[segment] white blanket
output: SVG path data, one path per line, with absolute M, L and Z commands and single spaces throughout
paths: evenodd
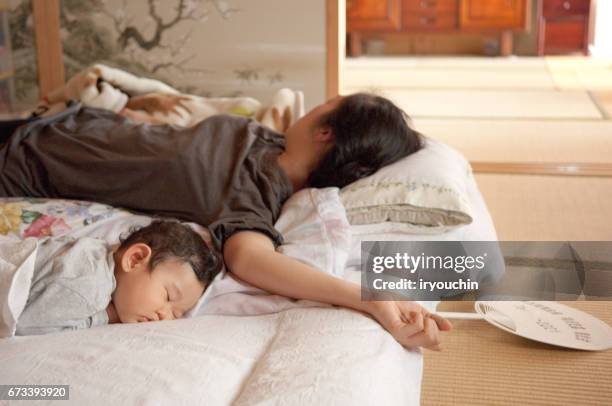
M 302 92 L 285 88 L 279 89 L 268 104 L 264 105 L 259 101 L 250 97 L 204 97 L 182 93 L 161 81 L 134 75 L 128 72 L 101 64 L 95 64 L 84 69 L 69 79 L 65 85 L 50 92 L 45 101 L 45 107 L 55 111 L 69 100 L 78 100 L 86 106 L 107 109 L 119 113 L 126 107 L 143 113 L 161 123 L 190 127 L 215 114 L 236 114 L 254 118 L 266 126 L 282 133 L 292 124 L 304 114 L 304 96 Z

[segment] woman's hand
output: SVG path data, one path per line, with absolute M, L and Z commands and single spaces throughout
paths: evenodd
M 449 331 L 452 327 L 451 323 L 442 317 L 428 312 L 425 308 L 413 301 L 370 301 L 365 303 L 365 310 L 379 322 L 399 343 L 408 348 L 422 347 L 438 351 L 440 350 L 440 331 Z

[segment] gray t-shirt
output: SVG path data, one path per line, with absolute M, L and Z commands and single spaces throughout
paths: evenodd
M 172 217 L 208 226 L 217 249 L 233 233 L 240 230 L 255 230 L 265 233 L 278 245 L 282 243 L 282 236 L 273 226 L 284 202 L 292 193 L 291 183 L 277 163 L 277 157 L 284 149 L 284 137 L 254 121 L 242 117 L 226 115 L 213 116 L 190 128 L 167 125 L 140 124 L 107 110 L 81 107 L 76 103 L 63 112 L 19 127 L 0 149 L 0 196 L 23 196 L 79 199 L 96 201 L 147 213 Z
M 111 296 L 116 286 L 112 248 L 104 241 L 92 238 L 82 238 L 77 240 L 69 237 L 58 238 L 49 238 L 39 241 L 31 287 L 26 306 L 17 321 L 16 335 L 28 335 L 43 334 L 66 330 L 83 329 L 109 323 L 106 309 L 111 300 Z

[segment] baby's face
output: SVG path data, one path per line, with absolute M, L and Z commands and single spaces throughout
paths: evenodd
M 116 273 L 117 281 L 117 286 L 112 296 L 113 302 L 121 323 L 130 323 L 163 320 L 170 320 L 182 317 L 184 313 L 194 307 L 204 291 L 204 284 L 198 280 L 190 264 L 176 260 L 170 259 L 160 263 L 152 270 L 148 267 L 129 272 L 120 272 Z

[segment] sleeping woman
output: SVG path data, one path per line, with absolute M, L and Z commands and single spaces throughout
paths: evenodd
M 107 110 L 83 107 L 77 103 L 58 114 L 26 123 L 14 129 L 0 148 L 0 197 L 21 196 L 91 200 L 155 215 L 162 215 L 207 225 L 217 249 L 222 252 L 228 269 L 246 282 L 273 293 L 299 299 L 313 300 L 355 309 L 371 315 L 404 346 L 438 349 L 440 331 L 450 330 L 450 322 L 436 315 L 432 315 L 414 301 L 362 301 L 360 286 L 332 276 L 277 252 L 275 248 L 282 243 L 282 236 L 273 227 L 283 204 L 291 194 L 305 187 L 342 187 L 420 149 L 422 144 L 421 136 L 408 126 L 405 113 L 386 98 L 360 93 L 348 96 L 339 96 L 313 109 L 281 135 L 249 119 L 227 115 L 213 116 L 190 128 L 144 124 Z

